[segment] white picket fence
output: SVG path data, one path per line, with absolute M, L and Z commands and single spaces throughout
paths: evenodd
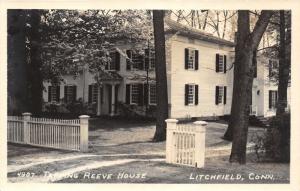
M 168 163 L 184 165 L 200 168 L 204 167 L 205 151 L 205 134 L 207 122 L 203 121 L 197 121 L 193 123 L 183 124 L 177 124 L 178 120 L 174 119 L 166 119 L 167 127 L 166 150 L 166 162 Z
M 69 150 L 82 151 L 84 152 L 88 150 L 88 122 L 89 116 L 85 115 L 79 116 L 79 119 L 65 120 L 59 119 L 37 118 L 33 118 L 30 113 L 23 113 L 23 116 L 8 116 L 8 123 L 7 138 L 8 142 L 26 144 L 43 147 L 60 149 Z

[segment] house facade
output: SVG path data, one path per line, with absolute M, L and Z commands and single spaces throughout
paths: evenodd
M 231 106 L 233 82 L 234 43 L 213 36 L 184 26 L 171 21 L 167 21 L 166 38 L 166 53 L 167 75 L 168 91 L 169 113 L 169 118 L 182 118 L 205 117 L 229 115 Z M 43 95 L 45 105 L 52 104 L 72 103 L 76 101 L 84 103 L 87 105 L 91 114 L 100 115 L 123 115 L 127 112 L 142 115 L 146 115 L 155 113 L 156 100 L 154 51 L 149 48 L 140 48 L 142 52 L 136 52 L 134 46 L 120 43 L 111 54 L 111 62 L 105 67 L 105 71 L 101 74 L 101 80 L 97 84 L 94 75 L 85 70 L 76 78 L 70 75 L 65 75 L 64 78 L 65 83 L 54 86 L 48 83 L 43 83 L 46 88 Z M 270 116 L 275 115 L 275 107 L 277 99 L 277 86 L 269 80 L 269 76 L 272 71 L 272 67 L 277 61 L 258 56 L 257 59 L 257 70 L 253 85 L 252 94 L 252 104 L 250 110 L 252 115 L 263 116 Z M 290 95 L 288 90 L 288 101 Z

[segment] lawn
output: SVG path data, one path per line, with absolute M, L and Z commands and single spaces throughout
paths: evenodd
M 207 127 L 206 136 L 205 167 L 200 169 L 191 167 L 174 165 L 165 163 L 165 142 L 151 142 L 155 131 L 155 122 L 151 121 L 101 118 L 101 119 L 90 119 L 89 146 L 89 153 L 83 153 L 49 149 L 11 144 L 8 145 L 8 178 L 10 182 L 43 182 L 78 183 L 289 183 L 289 164 L 271 163 L 258 162 L 250 143 L 247 156 L 248 161 L 246 165 L 229 164 L 228 160 L 230 152 L 231 143 L 222 139 L 221 138 L 226 129 L 226 124 L 210 122 Z M 249 128 L 249 141 L 254 134 L 265 131 L 260 128 Z

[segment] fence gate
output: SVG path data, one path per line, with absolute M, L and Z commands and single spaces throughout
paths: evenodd
M 69 150 L 84 151 L 83 152 L 88 150 L 88 122 L 89 116 L 85 115 L 80 116 L 79 119 L 65 120 L 59 119 L 37 118 L 33 118 L 30 113 L 23 113 L 23 116 L 8 116 L 8 123 L 7 136 L 8 142 L 23 144 L 26 144 L 43 147 L 60 149 Z
M 167 128 L 166 151 L 166 162 L 169 163 L 184 165 L 198 167 L 196 168 L 201 168 L 204 166 L 205 150 L 205 128 L 207 123 L 203 121 L 197 121 L 193 123 L 187 124 L 177 124 L 178 120 L 174 119 L 167 119 Z

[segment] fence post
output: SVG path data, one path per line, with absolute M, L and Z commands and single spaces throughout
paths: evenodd
M 194 121 L 195 129 L 195 165 L 197 168 L 201 168 L 204 167 L 205 157 L 205 134 L 207 123 L 208 122 L 202 121 L 196 121 L 195 123 Z
M 25 144 L 29 144 L 30 142 L 30 128 L 28 122 L 30 121 L 31 117 L 32 114 L 28 112 L 24 112 L 26 113 L 22 113 L 23 119 L 23 126 L 24 142 Z
M 166 162 L 168 163 L 172 163 L 174 160 L 174 152 L 175 154 L 174 147 L 174 134 L 173 136 L 175 129 L 176 131 L 176 127 L 178 120 L 174 119 L 168 119 L 164 121 L 167 123 L 167 127 L 166 144 Z
M 88 121 L 90 117 L 87 115 L 81 115 L 80 117 L 79 115 L 80 121 L 80 151 L 85 152 L 89 151 L 88 150 L 88 133 L 89 121 Z

